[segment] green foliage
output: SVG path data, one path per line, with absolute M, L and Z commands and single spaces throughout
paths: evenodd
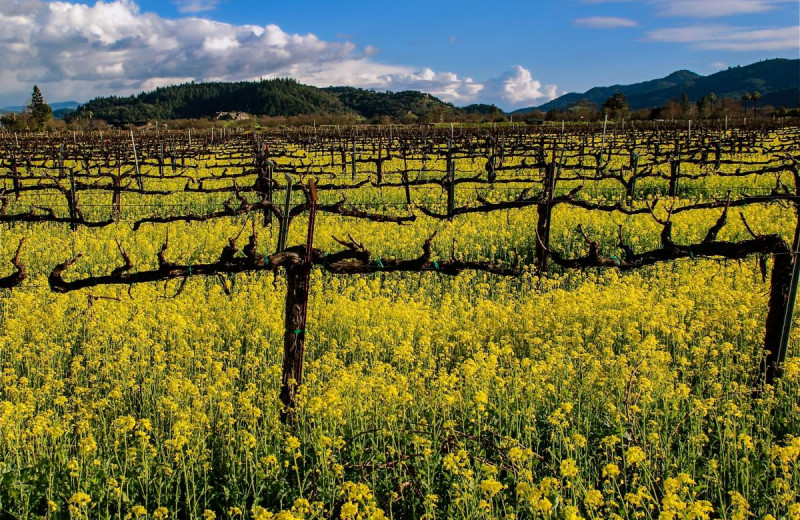
M 343 104 L 369 121 L 376 121 L 382 117 L 387 116 L 398 122 L 415 122 L 419 120 L 427 122 L 439 122 L 443 120 L 450 120 L 456 115 L 460 114 L 462 110 L 455 108 L 451 103 L 445 103 L 431 95 L 416 91 L 388 92 L 380 92 L 350 87 L 330 87 L 325 90 L 334 94 Z
M 380 92 L 350 87 L 331 87 L 323 89 L 300 84 L 291 79 L 276 79 L 257 82 L 215 83 L 191 83 L 160 88 L 152 92 L 126 97 L 109 96 L 93 99 L 68 116 L 67 120 L 90 119 L 90 114 L 94 117 L 114 124 L 143 123 L 150 120 L 167 120 L 212 117 L 219 112 L 243 112 L 258 116 L 356 116 L 373 123 L 386 122 L 409 123 L 424 122 L 433 123 L 445 121 L 481 119 L 503 120 L 506 114 L 493 105 L 473 105 L 462 110 L 431 95 L 416 91 Z
M 34 85 L 30 102 L 27 107 L 29 112 L 31 115 L 31 125 L 33 130 L 42 130 L 50 119 L 52 118 L 53 113 L 52 109 L 45 101 L 38 85 Z
M 611 96 L 604 102 L 603 107 L 608 110 L 619 110 L 628 109 L 629 105 L 626 97 L 624 93 L 618 92 Z
M 621 92 L 617 92 L 607 99 L 603 104 L 603 109 L 604 113 L 615 119 L 627 117 L 630 112 L 630 109 L 626 95 Z
M 338 115 L 351 113 L 335 96 L 320 89 L 303 85 L 289 79 L 277 79 L 255 82 L 242 82 L 226 83 L 222 82 L 194 83 L 159 88 L 154 91 L 128 97 L 113 96 L 93 99 L 85 104 L 76 112 L 75 117 L 86 117 L 90 111 L 95 118 L 119 124 L 124 123 L 144 122 L 153 119 L 161 120 L 184 118 L 197 118 L 213 116 L 218 112 L 245 112 L 250 114 L 272 116 L 291 116 L 313 114 Z

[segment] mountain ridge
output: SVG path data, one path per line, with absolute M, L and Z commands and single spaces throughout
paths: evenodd
M 460 109 L 429 94 L 417 91 L 381 92 L 345 86 L 320 88 L 301 84 L 293 79 L 273 79 L 253 82 L 227 82 L 189 83 L 159 88 L 153 91 L 126 97 L 109 96 L 95 98 L 82 105 L 72 117 L 89 116 L 118 124 L 144 121 L 154 119 L 160 120 L 209 117 L 221 112 L 240 112 L 261 116 L 343 116 L 377 122 L 386 117 L 408 122 L 448 116 L 480 113 L 485 108 Z
M 75 101 L 66 101 L 62 102 L 49 103 L 54 112 L 55 111 L 60 110 L 67 110 L 71 109 L 74 110 L 78 108 L 81 104 Z M 27 110 L 27 106 L 23 105 L 16 105 L 14 106 L 9 106 L 0 108 L 0 113 L 19 113 L 23 112 Z
M 332 116 L 354 121 L 380 122 L 386 118 L 404 123 L 497 118 L 507 114 L 494 105 L 480 104 L 457 107 L 432 95 L 417 91 L 384 92 L 344 86 L 320 88 L 301 84 L 293 79 L 274 79 L 249 82 L 227 82 L 189 83 L 164 87 L 126 97 L 111 96 L 95 98 L 81 105 L 73 101 L 50 104 L 56 114 L 72 118 L 89 117 L 117 124 L 135 123 L 155 119 L 160 120 L 211 117 L 220 112 L 243 112 L 260 116 Z M 762 94 L 758 105 L 793 108 L 800 106 L 800 59 L 773 59 L 735 67 L 704 76 L 686 69 L 675 71 L 663 77 L 632 84 L 594 87 L 583 93 L 568 93 L 537 107 L 522 108 L 508 113 L 512 115 L 523 115 L 534 111 L 563 110 L 584 100 L 599 106 L 617 92 L 625 93 L 632 110 L 662 106 L 671 99 L 678 99 L 685 93 L 691 102 L 713 92 L 718 98 L 727 97 L 739 99 L 743 93 L 757 90 Z M 25 110 L 24 106 L 0 108 L 0 113 Z
M 800 106 L 800 59 L 789 59 L 778 58 L 730 68 L 705 76 L 683 69 L 672 73 L 662 78 L 624 85 L 615 85 L 604 87 L 594 87 L 582 93 L 567 93 L 540 106 L 517 109 L 511 114 L 525 114 L 533 111 L 564 110 L 576 102 L 584 100 L 601 105 L 609 97 L 620 91 L 626 95 L 630 107 L 634 110 L 661 106 L 671 99 L 677 99 L 685 92 L 691 101 L 695 101 L 701 97 L 713 92 L 719 97 L 740 98 L 745 92 L 758 91 L 762 94 L 761 105 L 765 106 L 769 104 L 768 100 L 772 99 L 792 102 L 784 105 L 791 109 Z M 779 96 L 768 96 L 778 92 L 784 92 Z

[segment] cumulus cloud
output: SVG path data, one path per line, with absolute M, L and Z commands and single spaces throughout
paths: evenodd
M 460 77 L 456 74 L 451 72 L 434 72 L 430 67 L 417 72 L 403 72 L 383 75 L 379 79 L 379 84 L 371 86 L 393 91 L 410 90 L 422 90 L 442 99 L 458 104 L 463 104 L 473 102 L 484 87 L 481 83 L 475 83 L 470 77 Z
M 769 29 L 754 29 L 728 26 L 724 25 L 691 25 L 693 26 L 657 29 L 647 33 L 647 39 L 652 41 L 672 43 L 687 43 L 698 49 L 703 49 L 737 51 L 775 51 L 796 49 L 800 40 L 800 26 Z
M 357 47 L 349 42 L 325 42 L 312 35 L 288 34 L 275 25 L 257 26 L 227 24 L 198 18 L 166 19 L 151 13 L 140 13 L 136 4 L 125 0 L 98 2 L 93 6 L 60 2 L 0 0 L 0 22 L 5 29 L 0 40 L 0 52 L 4 57 L 4 71 L 14 71 L 12 84 L 5 85 L 7 90 L 34 82 L 49 83 L 71 95 L 103 93 L 112 90 L 114 85 L 123 85 L 132 90 L 163 79 L 180 77 L 200 80 L 222 78 L 229 80 L 247 79 L 271 74 L 278 75 L 297 64 L 335 63 L 353 54 Z
M 627 18 L 615 17 L 594 16 L 590 17 L 579 18 L 574 20 L 574 25 L 581 27 L 603 29 L 626 28 L 639 26 L 636 21 Z
M 516 66 L 499 77 L 476 83 L 471 77 L 463 77 L 451 72 L 437 72 L 427 67 L 417 72 L 403 66 L 391 66 L 375 64 L 362 60 L 347 60 L 338 64 L 335 70 L 330 70 L 326 67 L 310 68 L 306 66 L 293 67 L 290 75 L 305 83 L 319 86 L 338 85 L 348 85 L 385 91 L 420 90 L 457 105 L 462 105 L 479 102 L 497 104 L 503 108 L 517 108 L 546 102 L 558 96 L 556 85 L 543 85 L 540 81 L 533 79 L 530 71 L 520 66 Z
M 312 34 L 291 34 L 274 25 L 236 25 L 193 17 L 170 19 L 152 13 L 142 12 L 132 0 L 98 1 L 94 5 L 36 0 L 0 0 L 0 24 L 5 29 L 0 36 L 0 50 L 4 63 L 0 73 L 5 98 L 11 103 L 26 96 L 34 82 L 39 84 L 50 100 L 85 99 L 98 95 L 128 94 L 186 81 L 230 81 L 280 77 L 289 77 L 317 86 L 346 85 L 387 90 L 421 90 L 457 104 L 485 101 L 511 105 L 536 101 L 555 92 L 554 87 L 545 87 L 524 68 L 516 67 L 500 77 L 482 83 L 452 72 L 379 63 L 372 60 L 378 49 L 369 45 L 360 49 L 351 41 L 325 41 Z M 207 0 L 175 0 L 193 13 L 216 2 Z
M 551 100 L 558 96 L 556 85 L 543 85 L 541 81 L 534 79 L 530 71 L 520 66 L 516 66 L 499 77 L 486 81 L 481 96 L 484 100 L 499 99 L 503 100 L 504 105 L 514 108 L 541 104 Z

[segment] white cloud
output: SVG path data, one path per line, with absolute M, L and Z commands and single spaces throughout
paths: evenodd
M 796 0 L 583 0 L 587 3 L 595 4 L 602 3 L 618 3 L 635 1 L 652 5 L 658 8 L 658 14 L 665 16 L 696 18 L 710 18 L 752 14 L 761 13 L 778 9 L 781 4 L 796 3 Z
M 420 71 L 395 73 L 383 75 L 379 78 L 382 83 L 381 88 L 394 91 L 409 90 L 422 90 L 444 100 L 458 104 L 464 104 L 473 102 L 482 90 L 484 85 L 474 82 L 470 77 L 460 77 L 456 74 L 451 72 L 435 72 L 428 67 Z
M 369 57 L 381 53 L 380 49 L 377 48 L 371 45 L 366 45 L 363 50 L 361 54 L 364 57 Z
M 603 29 L 626 28 L 638 26 L 638 23 L 634 20 L 626 18 L 616 17 L 593 16 L 575 19 L 574 24 L 580 27 Z
M 724 69 L 728 66 L 726 63 L 722 62 L 713 62 L 715 63 L 711 63 L 711 67 L 716 70 L 720 70 Z
M 463 77 L 451 72 L 437 72 L 429 68 L 416 71 L 404 66 L 392 66 L 377 64 L 364 60 L 347 60 L 339 63 L 334 69 L 324 66 L 312 67 L 301 65 L 292 68 L 290 75 L 302 82 L 316 86 L 347 85 L 384 91 L 420 90 L 457 105 L 463 105 L 477 102 L 497 104 L 504 108 L 518 108 L 548 101 L 558 96 L 556 85 L 544 85 L 539 81 L 532 78 L 530 71 L 520 66 L 516 66 L 499 77 L 478 83 L 469 77 Z
M 779 2 L 767 0 L 657 0 L 657 4 L 661 6 L 661 13 L 665 16 L 674 16 L 700 18 L 708 18 L 760 13 L 775 9 Z
M 195 13 L 214 10 L 219 3 L 219 0 L 172 0 L 172 2 L 181 13 Z
M 3 86 L 2 102 L 15 103 L 29 94 L 32 84 L 37 83 L 50 101 L 73 99 L 81 101 L 99 95 L 125 95 L 166 85 L 190 81 L 230 81 L 280 77 L 289 77 L 317 86 L 346 85 L 387 90 L 422 90 L 459 105 L 480 101 L 514 106 L 555 96 L 555 87 L 544 86 L 520 66 L 498 77 L 482 83 L 452 72 L 374 62 L 372 57 L 380 51 L 370 44 L 360 49 L 351 41 L 323 41 L 313 34 L 289 34 L 277 26 L 234 25 L 195 17 L 168 19 L 152 13 L 141 12 L 133 0 L 97 1 L 94 5 L 36 0 L 0 0 L 0 54 L 3 58 L 0 81 Z
M 556 85 L 543 85 L 539 80 L 535 80 L 529 70 L 517 65 L 499 77 L 486 82 L 480 97 L 485 100 L 498 99 L 503 100 L 505 106 L 517 108 L 534 105 L 538 105 L 558 97 Z
M 728 26 L 724 25 L 695 25 L 683 27 L 657 29 L 647 33 L 647 40 L 669 43 L 687 43 L 699 49 L 739 51 L 775 51 L 797 49 L 800 38 L 800 26 L 769 29 L 754 29 Z

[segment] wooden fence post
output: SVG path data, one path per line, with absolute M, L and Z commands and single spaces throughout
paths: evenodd
M 139 189 L 143 191 L 143 184 L 141 176 L 136 145 L 133 130 L 131 129 L 130 133 L 133 152 L 135 164 L 135 169 L 137 184 Z
M 677 193 L 678 180 L 681 170 L 681 161 L 679 155 L 677 158 L 673 158 L 670 162 L 670 169 L 669 190 L 668 195 L 671 197 L 676 197 Z
M 277 252 L 281 252 L 286 248 L 286 244 L 289 226 L 291 206 L 291 197 L 293 182 L 293 178 L 288 174 L 284 173 L 287 183 L 286 194 L 281 221 L 281 226 L 279 232 Z
M 554 145 L 552 161 L 546 169 L 546 173 L 543 183 L 543 187 L 537 207 L 537 225 L 536 260 L 537 272 L 540 276 L 547 272 L 547 266 L 550 232 L 553 201 L 556 183 L 557 172 L 557 151 Z
M 785 255 L 775 254 L 771 284 L 770 302 L 767 320 L 767 329 L 765 341 L 765 348 L 768 353 L 764 361 L 766 380 L 767 384 L 773 384 L 774 380 L 782 374 L 781 366 L 784 362 L 788 352 L 793 323 L 796 300 L 800 278 L 800 203 L 795 202 L 795 209 L 797 220 L 791 254 Z M 773 315 L 773 302 L 777 307 Z M 780 326 L 778 331 L 778 322 Z
M 627 195 L 630 201 L 631 206 L 635 197 L 635 188 L 638 174 L 639 156 L 632 148 L 630 151 L 630 167 L 632 172 L 628 187 L 628 193 Z
M 448 140 L 448 150 L 446 156 L 447 184 L 447 216 L 452 219 L 455 206 L 455 165 L 452 156 L 453 145 L 452 140 Z
M 310 203 L 307 239 L 304 258 L 299 264 L 286 267 L 287 289 L 285 310 L 284 354 L 280 395 L 282 407 L 280 414 L 281 422 L 285 424 L 293 421 L 295 412 L 297 389 L 302 383 L 307 314 L 312 262 L 314 229 L 318 196 L 313 179 L 309 181 L 310 193 Z

